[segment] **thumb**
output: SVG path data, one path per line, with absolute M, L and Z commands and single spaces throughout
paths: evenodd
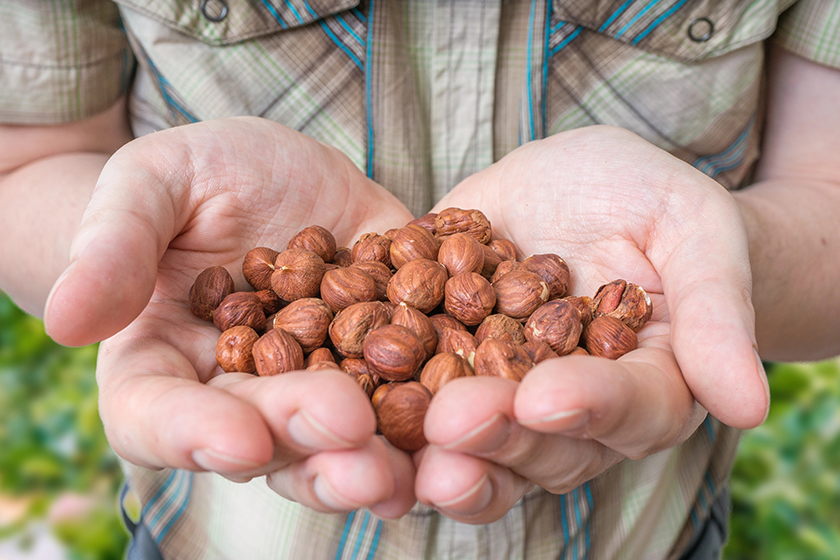
M 651 260 L 663 262 L 661 277 L 672 326 L 672 347 L 687 384 L 698 402 L 725 424 L 745 430 L 763 423 L 769 408 L 769 391 L 765 371 L 756 351 L 755 316 L 751 300 L 751 275 L 745 227 L 732 197 L 716 183 L 703 177 L 701 181 L 709 191 L 699 198 L 696 184 L 692 185 L 692 195 L 679 202 L 680 197 L 671 198 L 681 207 L 667 209 L 666 218 L 658 227 L 655 244 L 664 251 Z
M 103 169 L 71 246 L 69 266 L 53 285 L 45 305 L 44 322 L 47 333 L 58 343 L 69 346 L 83 346 L 103 340 L 122 330 L 142 312 L 153 294 L 160 259 L 177 230 L 176 217 L 181 214 L 176 205 L 178 199 L 160 179 L 168 174 L 154 172 L 155 167 L 125 153 L 132 148 L 133 142 L 115 154 Z M 182 181 L 169 175 L 171 183 L 187 184 Z

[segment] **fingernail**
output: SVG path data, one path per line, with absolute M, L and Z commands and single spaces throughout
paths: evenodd
M 222 473 L 234 473 L 252 470 L 262 465 L 256 462 L 230 456 L 211 449 L 206 448 L 202 449 L 194 450 L 191 455 L 192 459 L 198 466 L 207 471 Z
M 333 488 L 323 475 L 319 474 L 315 478 L 313 484 L 313 489 L 316 496 L 322 504 L 333 510 L 342 511 L 350 511 L 362 507 L 362 505 L 354 503 L 344 497 L 333 489 Z
M 451 500 L 443 502 L 437 502 L 433 504 L 434 508 L 445 510 L 452 513 L 459 514 L 474 514 L 483 511 L 490 505 L 493 495 L 493 488 L 488 475 L 486 473 L 473 487 L 463 494 Z
M 287 427 L 288 432 L 293 441 L 302 446 L 308 448 L 323 450 L 330 449 L 339 449 L 351 447 L 351 443 L 338 436 L 328 429 L 315 419 L 305 410 L 300 410 L 290 418 Z
M 511 432 L 511 425 L 504 414 L 498 412 L 489 419 L 455 441 L 443 446 L 446 449 L 456 449 L 459 451 L 470 453 L 487 453 L 499 449 L 507 440 Z
M 763 362 L 755 347 L 753 349 L 757 366 L 757 372 L 760 380 L 764 388 L 767 405 L 762 423 L 768 418 L 770 406 L 769 405 L 771 398 L 769 384 Z
M 525 426 L 534 427 L 538 425 L 542 430 L 549 429 L 552 431 L 565 432 L 571 432 L 579 430 L 586 426 L 591 415 L 587 409 L 571 409 L 573 410 L 562 411 L 529 420 L 518 419 L 519 423 Z
M 48 316 L 52 300 L 64 282 L 76 265 L 77 261 L 73 260 L 58 278 L 51 289 L 46 300 L 44 307 L 43 321 L 45 325 L 49 324 Z

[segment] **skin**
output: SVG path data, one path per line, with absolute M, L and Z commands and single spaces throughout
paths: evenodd
M 573 271 L 572 293 L 591 294 L 601 284 L 619 277 L 638 283 L 651 293 L 656 314 L 640 334 L 640 348 L 613 363 L 584 356 L 543 362 L 518 385 L 501 379 L 463 379 L 449 384 L 435 397 L 425 423 L 430 446 L 410 457 L 375 438 L 372 411 L 348 378 L 328 372 L 292 373 L 266 379 L 236 374 L 221 376 L 213 361 L 216 329 L 191 316 L 185 298 L 194 275 L 207 266 L 224 264 L 244 289 L 239 267 L 246 250 L 261 244 L 281 248 L 301 228 L 318 222 L 345 244 L 367 231 L 385 231 L 412 219 L 405 208 L 335 151 L 272 122 L 249 118 L 200 123 L 136 139 L 115 153 L 126 118 L 115 108 L 113 144 L 59 142 L 65 131 L 59 126 L 39 138 L 57 144 L 46 156 L 30 137 L 0 179 L 0 208 L 7 215 L 44 210 L 26 201 L 41 188 L 67 192 L 81 221 L 45 219 L 46 231 L 19 221 L 18 245 L 2 241 L 3 257 L 13 271 L 29 265 L 38 282 L 8 272 L 2 286 L 29 310 L 44 306 L 47 332 L 62 344 L 81 345 L 103 340 L 97 371 L 103 422 L 116 453 L 139 465 L 216 471 L 239 481 L 264 474 L 277 493 L 320 511 L 346 511 L 368 505 L 381 517 L 399 517 L 418 499 L 460 522 L 485 523 L 499 518 L 534 485 L 564 493 L 626 457 L 640 458 L 686 440 L 709 412 L 733 427 L 748 428 L 762 423 L 769 405 L 766 381 L 755 347 L 768 359 L 811 359 L 837 354 L 840 317 L 828 304 L 833 293 L 826 279 L 840 277 L 840 235 L 833 223 L 840 207 L 840 119 L 833 102 L 840 94 L 840 73 L 777 50 L 773 55 L 766 142 L 756 185 L 732 195 L 700 172 L 626 131 L 605 126 L 575 130 L 524 146 L 455 188 L 437 207 L 482 208 L 499 234 L 516 242 L 523 254 L 553 252 L 563 255 Z M 72 237 L 72 244 L 46 263 L 32 257 L 33 242 L 45 247 Z M 6 127 L 0 130 L 0 146 L 11 145 L 33 131 Z M 86 152 L 68 153 L 67 146 L 82 146 Z

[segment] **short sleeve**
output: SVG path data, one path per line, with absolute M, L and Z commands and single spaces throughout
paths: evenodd
M 0 122 L 10 124 L 58 124 L 86 118 L 107 109 L 127 91 L 134 63 L 116 6 L 108 0 L 72 0 L 60 2 L 49 0 L 3 0 L 0 4 Z
M 780 16 L 778 28 L 774 36 L 774 42 L 793 53 L 818 63 L 840 69 L 840 0 L 801 0 Z

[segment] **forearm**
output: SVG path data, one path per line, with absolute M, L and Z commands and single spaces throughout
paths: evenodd
M 753 276 L 753 301 L 756 311 L 756 328 L 760 354 L 764 359 L 784 361 L 817 360 L 840 354 L 840 316 L 837 306 L 836 280 L 840 278 L 840 229 L 837 225 L 837 218 L 840 213 L 840 185 L 812 180 L 780 179 L 758 183 L 735 194 L 747 227 Z

